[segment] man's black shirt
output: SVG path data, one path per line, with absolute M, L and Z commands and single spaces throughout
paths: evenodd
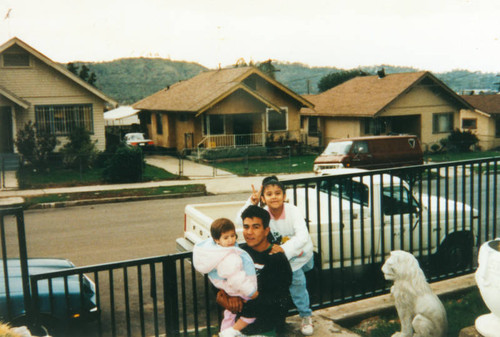
M 258 252 L 244 244 L 239 247 L 248 252 L 252 258 L 256 269 L 259 295 L 256 299 L 246 302 L 240 315 L 246 317 L 255 317 L 256 321 L 248 326 L 241 332 L 248 335 L 262 333 L 274 330 L 278 324 L 282 321 L 286 314 L 288 308 L 289 298 L 289 289 L 292 279 L 292 271 L 289 263 L 286 257 L 283 253 L 278 253 L 270 255 L 271 245 L 264 252 Z

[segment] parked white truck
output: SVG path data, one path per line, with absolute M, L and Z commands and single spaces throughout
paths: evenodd
M 439 262 L 451 268 L 464 268 L 472 261 L 472 250 L 475 237 L 473 233 L 477 225 L 478 211 L 460 202 L 425 194 L 410 193 L 411 189 L 406 182 L 396 177 L 385 174 L 374 175 L 354 176 L 350 179 L 338 177 L 334 178 L 312 179 L 308 186 L 287 190 L 287 197 L 291 203 L 295 203 L 307 218 L 316 254 L 321 250 L 321 254 L 316 257 L 321 259 L 322 269 L 335 268 L 383 261 L 385 255 L 392 250 L 402 249 L 408 251 L 412 250 L 417 256 L 431 255 L 439 258 Z M 177 239 L 177 247 L 179 251 L 191 250 L 194 245 L 210 236 L 210 225 L 214 219 L 221 217 L 234 219 L 246 201 L 239 201 L 186 205 L 185 216 L 184 237 Z M 243 242 L 242 229 L 237 228 L 239 240 Z

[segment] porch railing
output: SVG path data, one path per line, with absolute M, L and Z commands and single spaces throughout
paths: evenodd
M 373 171 L 335 176 L 323 176 L 285 181 L 288 198 L 303 201 L 301 207 L 308 224 L 318 223 L 317 229 L 309 228 L 316 247 L 316 268 L 307 276 L 313 310 L 389 292 L 388 284 L 384 282 L 380 267 L 392 250 L 399 249 L 410 251 L 418 258 L 429 280 L 435 281 L 474 272 L 477 249 L 484 242 L 499 236 L 499 209 L 498 196 L 500 192 L 498 181 L 500 157 L 479 160 Z M 34 304 L 39 303 L 39 289 L 51 279 L 85 274 L 95 281 L 97 304 L 100 310 L 97 323 L 90 325 L 88 335 L 112 336 L 159 335 L 165 333 L 169 336 L 194 334 L 208 336 L 215 332 L 220 319 L 214 291 L 208 280 L 193 269 L 191 262 L 191 252 L 165 256 L 35 275 L 30 278 Z M 383 177 L 387 184 L 383 190 L 365 189 L 360 183 L 372 188 Z M 399 177 L 404 177 L 408 184 L 397 184 Z M 375 212 L 370 202 L 384 211 Z M 35 307 L 38 318 L 43 314 Z
M 265 144 L 265 133 L 253 133 L 251 134 L 239 134 L 217 135 L 212 135 L 206 136 L 198 143 L 197 147 L 211 148 L 222 147 L 235 147 L 242 146 L 259 145 L 261 146 Z

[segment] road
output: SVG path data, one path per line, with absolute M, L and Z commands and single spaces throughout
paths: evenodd
M 175 253 L 175 239 L 183 235 L 184 213 L 184 207 L 191 203 L 203 203 L 234 200 L 246 200 L 248 193 L 186 198 L 116 203 L 42 210 L 29 210 L 25 212 L 26 231 L 29 257 L 55 257 L 68 258 L 78 266 L 82 266 Z

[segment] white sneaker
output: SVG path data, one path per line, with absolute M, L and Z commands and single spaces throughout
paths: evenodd
M 313 334 L 314 330 L 313 326 L 312 317 L 310 316 L 308 317 L 303 317 L 302 320 L 301 329 L 301 333 L 306 336 L 309 336 Z

